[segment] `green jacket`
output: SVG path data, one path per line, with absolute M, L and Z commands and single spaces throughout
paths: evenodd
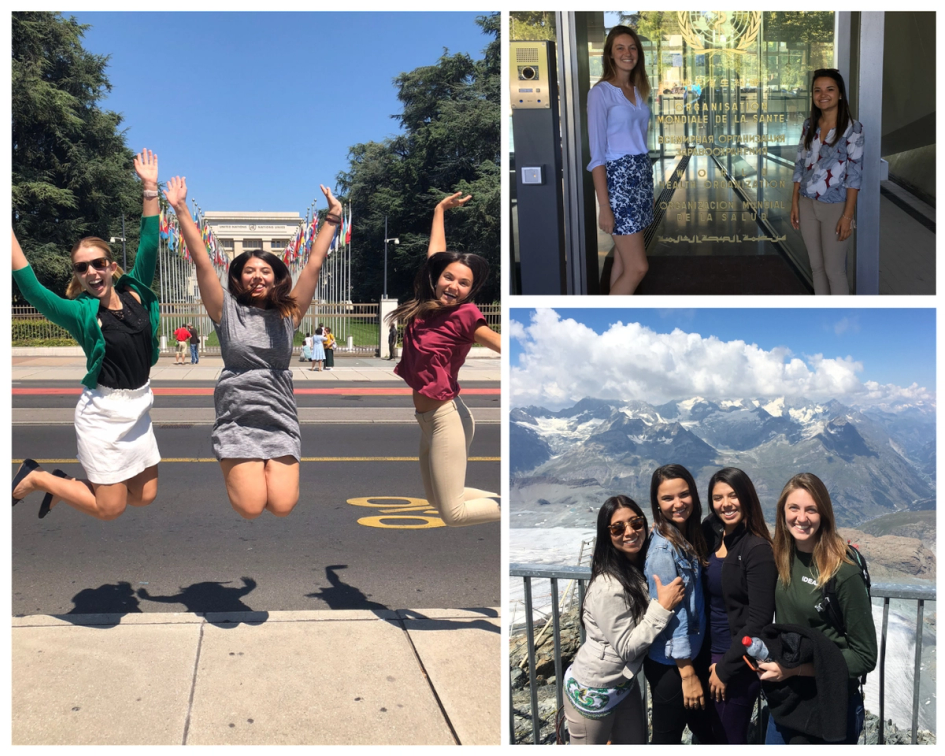
M 87 373 L 81 383 L 91 389 L 96 388 L 105 353 L 105 340 L 98 322 L 99 300 L 83 292 L 73 300 L 58 296 L 41 285 L 31 267 L 26 267 L 12 272 L 14 279 L 27 301 L 48 319 L 69 332 L 83 348 L 87 358 Z M 140 240 L 134 267 L 130 272 L 122 276 L 115 284 L 116 289 L 132 289 L 140 296 L 141 301 L 148 313 L 152 329 L 152 353 L 151 366 L 157 362 L 159 355 L 158 333 L 160 314 L 159 301 L 149 285 L 153 281 L 157 259 L 159 232 L 159 215 L 141 217 Z

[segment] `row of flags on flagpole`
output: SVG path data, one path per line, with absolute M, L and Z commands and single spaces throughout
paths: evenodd
M 282 261 L 288 264 L 301 260 L 306 262 L 318 229 L 318 214 L 316 209 L 311 220 L 306 219 L 298 229 L 293 239 L 288 243 L 283 252 Z M 349 205 L 346 213 L 343 209 L 341 224 L 335 227 L 335 232 L 328 251 L 328 255 L 335 251 L 341 246 L 350 244 L 351 238 L 351 210 Z
M 311 220 L 305 220 L 282 252 L 281 259 L 287 264 L 300 260 L 307 261 L 318 227 L 318 213 L 316 209 Z M 162 209 L 160 214 L 159 229 L 161 239 L 165 240 L 170 251 L 189 261 L 191 257 L 184 241 L 175 215 Z M 200 218 L 196 208 L 193 212 L 193 220 L 199 229 L 209 256 L 215 265 L 228 268 L 229 262 L 210 225 Z M 347 211 L 342 213 L 342 223 L 337 226 L 328 251 L 329 255 L 341 246 L 351 244 L 351 209 L 349 204 Z

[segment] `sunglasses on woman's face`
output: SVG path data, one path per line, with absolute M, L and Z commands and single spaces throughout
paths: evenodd
M 105 257 L 101 257 L 88 261 L 84 261 L 73 263 L 73 268 L 76 273 L 84 275 L 90 266 L 99 271 L 104 270 L 110 265 L 110 260 Z
M 627 527 L 634 531 L 639 531 L 644 529 L 646 521 L 644 517 L 638 516 L 627 521 L 614 523 L 609 525 L 608 528 L 612 536 L 621 536 Z

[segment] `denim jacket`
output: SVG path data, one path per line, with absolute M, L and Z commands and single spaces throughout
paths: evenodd
M 673 665 L 676 659 L 694 659 L 700 651 L 705 635 L 706 617 L 701 579 L 701 566 L 697 557 L 680 553 L 669 540 L 665 538 L 654 529 L 649 543 L 644 572 L 647 578 L 651 597 L 657 595 L 654 575 L 658 575 L 663 585 L 667 585 L 678 576 L 682 577 L 685 588 L 685 599 L 675 608 L 674 615 L 649 649 L 649 657 L 658 663 Z

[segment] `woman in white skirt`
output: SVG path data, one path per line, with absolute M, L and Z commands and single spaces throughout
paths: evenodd
M 316 328 L 312 338 L 312 364 L 311 371 L 315 371 L 317 366 L 317 370 L 321 371 L 326 357 L 324 347 L 324 343 L 328 340 L 324 334 L 322 325 Z
M 51 321 L 68 331 L 83 347 L 87 360 L 84 388 L 74 415 L 79 461 L 88 476 L 86 480 L 69 478 L 61 471 L 45 472 L 31 459 L 24 460 L 13 480 L 13 505 L 37 489 L 46 492 L 38 516 L 43 517 L 61 500 L 84 513 L 105 521 L 122 515 L 127 505 L 146 506 L 154 500 L 157 493 L 159 453 L 148 413 L 154 401 L 149 384 L 149 371 L 158 358 L 159 301 L 150 288 L 157 259 L 159 231 L 158 157 L 146 149 L 134 158 L 134 168 L 143 186 L 143 208 L 139 245 L 134 268 L 125 275 L 113 258 L 109 244 L 95 236 L 79 240 L 71 252 L 74 274 L 63 299 L 40 285 L 14 235 L 12 239 L 12 274 L 25 299 Z

